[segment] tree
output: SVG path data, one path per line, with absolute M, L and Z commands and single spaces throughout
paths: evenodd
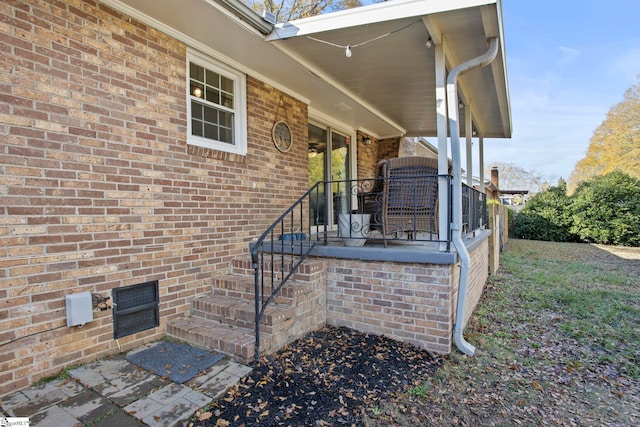
M 573 201 L 571 206 L 572 220 L 571 232 L 577 235 L 584 241 L 605 244 L 631 246 L 640 246 L 640 180 L 620 171 L 614 171 L 581 184 L 572 197 Z
M 613 171 L 618 170 L 627 173 L 633 177 L 640 178 L 640 84 L 635 84 L 626 91 L 623 101 L 611 108 L 602 124 L 597 128 L 592 137 L 585 157 L 577 163 L 569 179 L 568 189 L 570 194 L 578 187 L 581 182 L 585 182 L 596 176 L 601 176 Z
M 329 12 L 348 9 L 364 5 L 360 0 L 266 0 L 242 0 L 255 11 L 260 13 L 264 10 L 273 13 L 276 17 L 276 22 L 285 22 L 297 19 L 314 16 Z

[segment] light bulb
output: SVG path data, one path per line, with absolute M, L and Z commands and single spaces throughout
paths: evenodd
M 193 92 L 193 95 L 196 97 L 201 98 L 202 96 L 202 91 L 201 89 L 196 87 Z
M 352 56 L 352 52 L 351 51 L 350 46 L 347 46 L 345 52 L 346 57 L 349 58 Z

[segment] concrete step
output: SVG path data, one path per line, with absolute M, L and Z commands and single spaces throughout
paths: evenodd
M 216 321 L 221 323 L 253 330 L 255 325 L 255 304 L 253 300 L 239 298 L 218 296 L 203 296 L 192 300 L 191 316 Z M 285 305 L 276 303 L 272 303 L 267 306 L 261 320 L 261 332 L 273 334 L 283 331 L 290 327 L 293 320 L 294 310 L 290 305 Z
M 177 319 L 167 324 L 167 335 L 204 349 L 215 351 L 228 355 L 239 363 L 248 364 L 254 362 L 255 352 L 255 332 L 251 329 L 232 326 L 215 321 L 192 316 L 181 319 Z M 261 331 L 261 354 L 265 354 L 272 349 L 272 339 L 270 335 Z

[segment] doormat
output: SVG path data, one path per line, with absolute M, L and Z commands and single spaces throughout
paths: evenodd
M 187 381 L 212 366 L 225 357 L 216 353 L 212 353 L 183 343 L 168 341 L 163 341 L 147 349 L 127 355 L 126 359 L 131 363 L 162 377 L 166 377 L 173 382 L 181 384 Z

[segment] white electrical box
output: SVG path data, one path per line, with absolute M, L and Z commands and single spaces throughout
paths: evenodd
M 93 320 L 93 316 L 92 297 L 90 292 L 82 292 L 65 296 L 66 304 L 67 327 L 82 325 Z

